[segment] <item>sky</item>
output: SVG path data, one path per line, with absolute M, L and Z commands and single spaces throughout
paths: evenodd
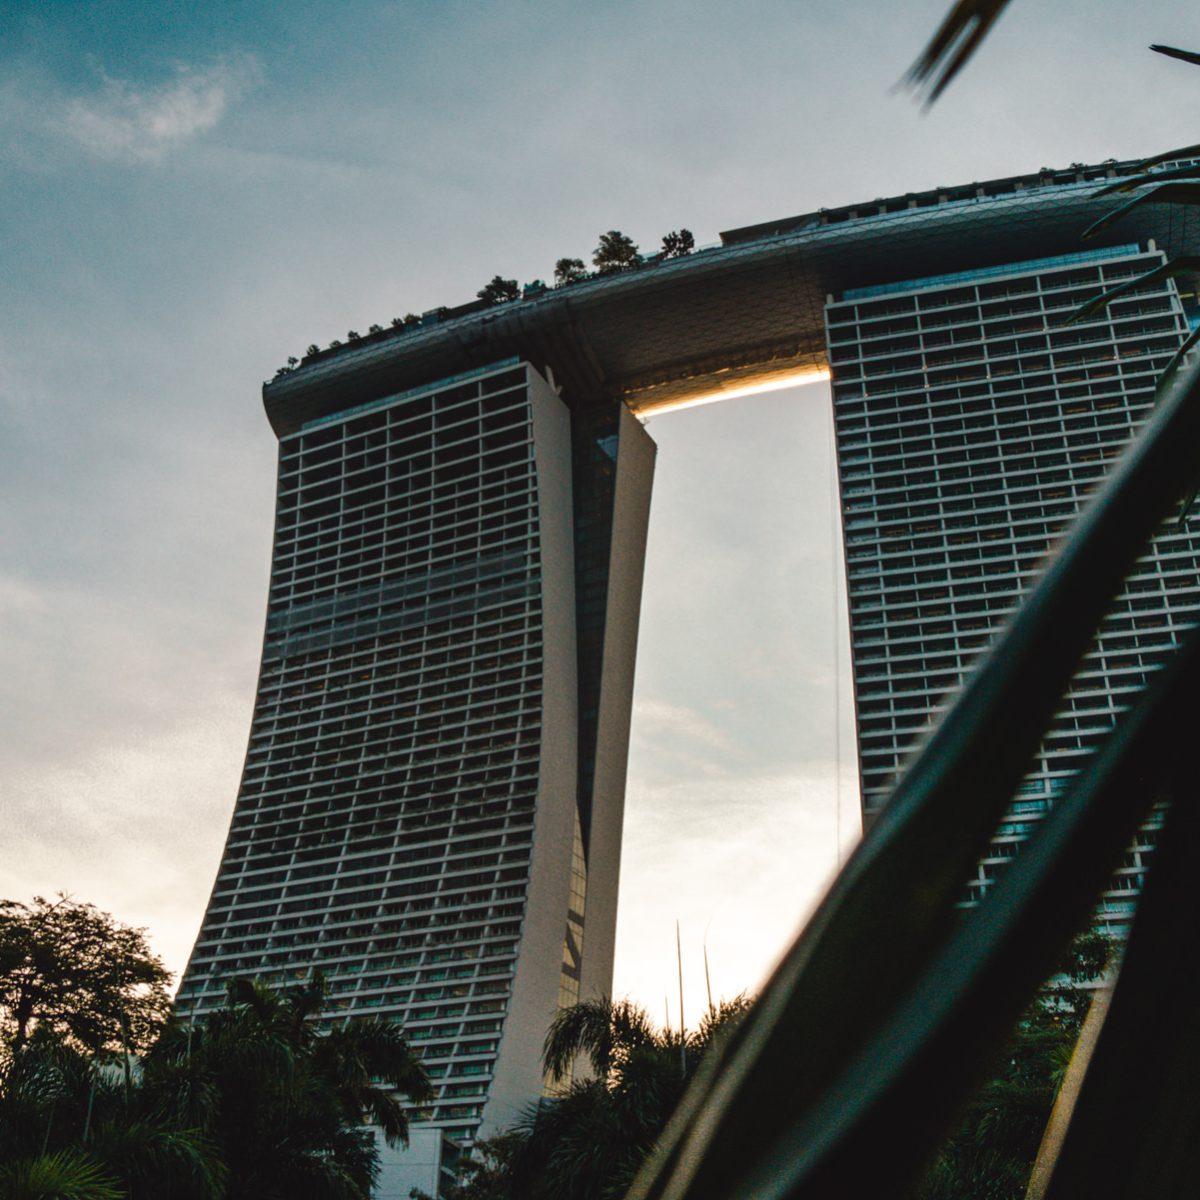
M 0 897 L 69 892 L 142 927 L 172 970 L 181 971 L 201 919 L 233 806 L 249 727 L 266 600 L 276 444 L 261 410 L 259 387 L 289 356 L 400 314 L 468 301 L 490 277 L 550 278 L 557 257 L 589 258 L 600 232 L 617 227 L 651 251 L 666 231 L 686 226 L 706 245 L 723 230 L 855 200 L 1190 145 L 1200 72 L 1146 51 L 1150 41 L 1200 49 L 1200 12 L 1165 0 L 1016 0 L 972 66 L 928 114 L 895 85 L 941 17 L 948 0 L 744 0 L 736 6 L 704 0 L 425 0 L 209 4 L 8 0 L 0 33 L 0 805 Z M 714 997 L 757 987 L 855 840 L 859 822 L 826 384 L 653 417 L 648 428 L 659 446 L 637 674 L 614 990 L 678 1020 L 674 922 L 680 922 L 688 1018 L 704 1004 L 706 950 Z

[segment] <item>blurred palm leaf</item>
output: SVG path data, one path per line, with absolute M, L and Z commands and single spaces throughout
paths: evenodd
M 1190 165 L 1149 173 L 1141 173 L 1121 178 L 1096 192 L 1095 197 L 1131 192 L 1139 187 L 1163 183 L 1170 180 L 1195 178 L 1200 183 L 1200 166 Z M 1195 154 L 1200 154 L 1200 147 L 1189 148 Z M 1178 156 L 1187 157 L 1187 151 L 1179 151 Z M 1161 158 L 1153 161 L 1166 161 L 1169 159 Z M 1139 169 L 1146 167 L 1144 163 L 1139 165 Z
M 1200 65 L 1200 54 L 1158 44 L 1151 44 L 1150 49 L 1155 52 L 1190 63 Z
M 1119 297 L 1141 287 L 1155 284 L 1165 279 L 1187 273 L 1200 272 L 1200 256 L 1181 256 L 1091 298 L 1070 314 L 1063 324 L 1071 324 L 1094 315 Z M 1172 372 L 1184 352 L 1191 345 L 1190 337 L 1166 369 Z M 1167 382 L 1166 371 L 1162 381 Z
M 1197 144 L 1168 151 L 1144 160 L 1137 164 L 1136 170 L 1144 171 L 1168 161 L 1180 159 L 1200 157 L 1200 144 Z
M 1188 336 L 1164 369 L 1160 376 L 1156 389 L 1156 398 L 1161 395 L 1170 387 L 1189 352 L 1200 342 L 1200 325 Z M 1183 499 L 1176 522 L 1176 530 L 1182 530 L 1200 492 L 1200 487 L 1194 487 Z
M 1087 228 L 1081 236 L 1085 240 L 1095 237 L 1133 209 L 1147 203 L 1200 204 L 1200 182 L 1175 182 L 1166 183 L 1145 192 L 1117 208 Z
M 969 60 L 1006 6 L 1009 0 L 958 0 L 955 5 L 908 73 L 907 82 L 915 88 L 929 87 L 926 104 L 932 104 Z
M 1160 394 L 1166 390 L 1172 383 L 1185 357 L 1192 349 L 1200 338 L 1200 325 L 1191 332 L 1168 363 L 1159 378 L 1156 391 Z M 1185 260 L 1174 260 L 1180 262 Z

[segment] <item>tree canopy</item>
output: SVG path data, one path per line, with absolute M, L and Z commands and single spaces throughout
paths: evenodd
M 169 973 L 148 946 L 144 930 L 123 925 L 108 914 L 63 894 L 51 900 L 36 896 L 30 905 L 10 900 L 0 901 L 0 1061 L 17 1053 L 33 1038 L 51 1039 L 87 1053 L 115 1052 L 138 1053 L 146 1049 L 164 1024 L 170 1008 Z
M 564 257 L 557 260 L 554 273 L 554 281 L 556 286 L 561 286 L 587 278 L 587 271 L 584 262 L 578 258 Z
M 516 279 L 505 279 L 496 274 L 490 282 L 477 292 L 477 298 L 491 304 L 500 304 L 518 299 L 520 295 L 520 289 Z
M 661 257 L 665 259 L 685 256 L 691 254 L 695 247 L 694 236 L 690 230 L 684 228 L 677 231 L 671 231 L 664 235 L 662 242 Z
M 631 238 L 617 230 L 612 230 L 600 235 L 599 243 L 593 254 L 593 264 L 601 275 L 614 273 L 629 269 L 636 265 L 638 257 L 638 247 Z
M 320 977 L 283 993 L 247 980 L 232 982 L 225 1005 L 194 1024 L 168 1023 L 155 1045 L 130 1067 L 44 1034 L 29 1040 L 0 1073 L 0 1200 L 59 1197 L 98 1200 L 168 1196 L 173 1200 L 367 1200 L 377 1169 L 377 1149 L 367 1121 L 380 1128 L 389 1142 L 406 1139 L 408 1127 L 400 1095 L 419 1101 L 431 1094 L 427 1076 L 397 1026 L 371 1019 L 352 1020 L 327 1033 L 319 1034 L 314 1019 L 327 997 Z
M 480 1165 L 468 1167 L 459 1200 L 616 1200 L 623 1195 L 666 1124 L 693 1074 L 714 1042 L 748 1010 L 750 1001 L 742 995 L 708 1013 L 698 1029 L 685 1033 L 657 1028 L 642 1008 L 627 1001 L 593 1000 L 560 1010 L 547 1034 L 542 1062 L 552 1092 L 511 1130 L 484 1145 Z
M 168 973 L 147 946 L 145 935 L 91 906 L 63 897 L 0 904 L 0 1200 L 129 1200 L 151 1196 L 180 1200 L 368 1200 L 379 1157 L 370 1124 L 391 1143 L 408 1138 L 403 1097 L 421 1102 L 432 1094 L 427 1074 L 397 1024 L 368 1018 L 350 1019 L 323 1033 L 316 1018 L 328 1007 L 326 984 L 319 975 L 284 991 L 254 980 L 233 980 L 223 1007 L 185 1024 L 169 1016 Z
M 1030 1175 L 1057 1092 L 1069 1062 L 1093 994 L 1090 986 L 1101 977 L 1114 948 L 1111 940 L 1094 932 L 1078 937 L 1056 975 L 1043 986 L 1017 1026 L 992 1078 L 973 1096 L 952 1136 L 946 1140 L 912 1200 L 1023 1200 Z
M 201 1128 L 213 1141 L 228 1172 L 227 1197 L 232 1200 L 302 1200 L 308 1197 L 367 1197 L 376 1168 L 376 1150 L 365 1121 L 379 1127 L 390 1144 L 407 1139 L 408 1125 L 400 1095 L 419 1102 L 431 1094 L 428 1076 L 397 1025 L 372 1018 L 351 1019 L 326 1033 L 317 1032 L 316 1017 L 328 1000 L 325 981 L 317 975 L 306 983 L 280 992 L 258 981 L 232 980 L 225 1005 L 193 1027 L 173 1022 L 145 1060 L 145 1085 L 178 1126 Z

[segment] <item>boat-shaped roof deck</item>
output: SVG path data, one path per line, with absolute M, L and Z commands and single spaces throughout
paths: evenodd
M 1172 257 L 1200 240 L 1200 216 L 1195 209 L 1148 203 L 1114 224 L 1093 242 L 1081 243 L 1083 229 L 1119 204 L 1122 197 L 1096 196 L 1103 184 L 1133 171 L 1136 162 L 1110 162 L 918 193 L 787 218 L 723 233 L 721 244 L 672 259 L 652 258 L 632 269 L 526 294 L 522 299 L 491 306 L 481 302 L 427 313 L 418 324 L 390 329 L 314 355 L 264 385 L 264 404 L 275 432 L 283 437 L 313 419 L 516 355 L 553 374 L 571 405 L 618 398 L 640 414 L 827 374 L 823 308 L 828 298 L 850 289 L 1150 240 Z

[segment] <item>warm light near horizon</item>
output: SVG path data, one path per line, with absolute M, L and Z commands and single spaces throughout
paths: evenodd
M 630 405 L 633 412 L 640 416 L 651 416 L 726 400 L 827 381 L 831 378 L 830 372 L 825 368 L 805 367 L 781 373 L 775 373 L 765 379 L 761 376 L 714 390 L 694 395 L 687 395 L 656 402 L 651 398 L 641 402 L 635 398 Z

